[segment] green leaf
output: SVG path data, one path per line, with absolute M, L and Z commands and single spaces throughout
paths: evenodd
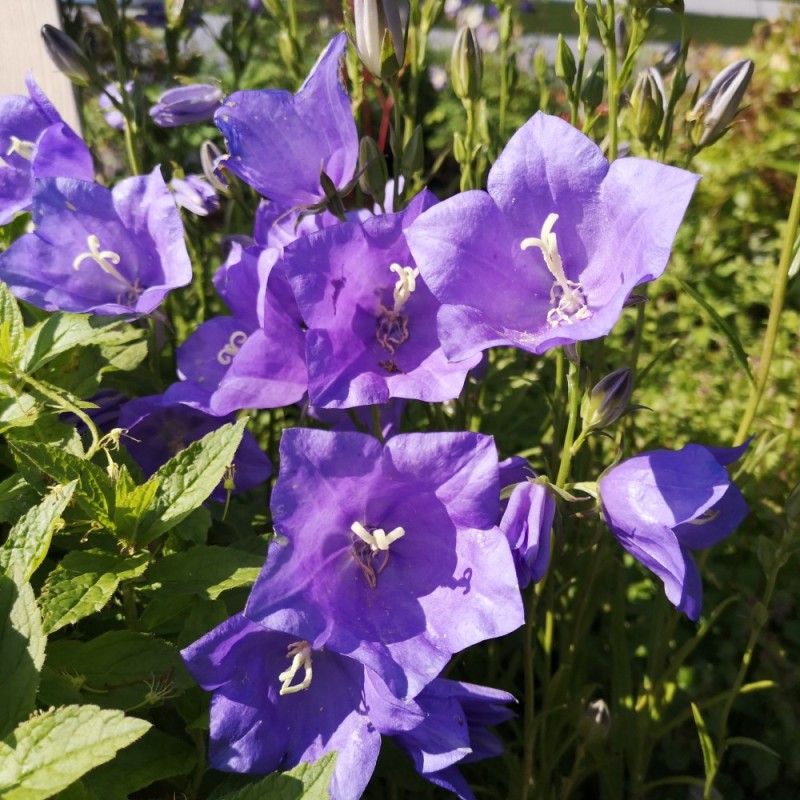
M 21 568 L 13 567 L 14 577 L 10 574 L 0 575 L 0 737 L 6 736 L 18 722 L 25 718 L 33 711 L 36 693 L 39 683 L 39 675 L 44 659 L 46 638 L 43 632 L 40 615 L 32 589 L 28 583 L 21 580 Z
M 189 773 L 196 766 L 197 758 L 195 749 L 181 740 L 153 728 L 136 742 L 119 753 L 114 760 L 93 770 L 84 779 L 87 789 L 94 795 L 103 800 L 126 800 L 135 792 L 148 786 L 158 780 Z
M 264 562 L 264 556 L 231 548 L 212 546 L 196 546 L 187 551 L 166 556 L 154 563 L 147 575 L 149 585 L 160 584 L 158 596 L 195 594 L 214 599 L 227 590 L 250 585 L 255 581 Z
M 700 742 L 703 757 L 706 779 L 715 774 L 718 764 L 714 747 L 713 742 L 699 708 L 694 702 L 691 706 Z
M 191 444 L 159 469 L 149 480 L 159 484 L 159 490 L 152 505 L 145 514 L 139 528 L 138 544 L 145 545 L 172 528 L 184 519 L 204 502 L 220 482 L 240 443 L 246 422 L 245 417 L 234 424 L 227 424 Z
M 41 368 L 54 358 L 78 346 L 132 344 L 145 336 L 146 332 L 133 326 L 129 319 L 122 319 L 57 312 L 41 323 L 31 331 L 24 353 L 23 366 L 27 372 L 32 373 Z
M 122 712 L 115 710 L 103 710 L 95 706 L 69 706 L 48 711 L 21 724 L 3 742 L 4 747 L 0 753 L 0 796 L 4 800 L 44 800 L 63 790 L 90 770 L 110 760 L 120 750 L 140 738 L 151 726 L 148 722 L 135 718 L 125 717 Z
M 153 505 L 159 488 L 158 482 L 150 480 L 141 485 L 129 484 L 127 480 L 119 480 L 116 485 L 116 492 L 114 522 L 118 535 L 127 541 L 133 543 L 136 539 L 140 523 L 146 510 Z M 122 466 L 122 475 L 129 478 L 127 470 Z
M 72 496 L 78 481 L 73 481 L 66 485 L 55 487 L 51 493 L 38 505 L 28 511 L 12 528 L 5 543 L 0 550 L 0 569 L 7 569 L 13 558 L 21 567 L 23 580 L 29 580 L 47 554 L 52 536 L 63 512 Z
M 44 629 L 49 634 L 102 609 L 112 597 L 120 581 L 139 576 L 145 571 L 150 559 L 149 554 L 144 553 L 129 557 L 119 556 L 101 551 L 74 551 L 67 554 L 49 576 L 43 588 L 40 600 L 42 605 Z
M 781 758 L 780 754 L 760 741 L 748 737 L 740 736 L 736 736 L 726 739 L 727 745 L 736 745 L 749 747 L 759 750 L 779 759 Z
M 682 280 L 677 280 L 681 287 L 707 312 L 721 332 L 726 338 L 734 356 L 744 371 L 751 384 L 754 384 L 754 378 L 748 357 L 737 332 L 734 327 L 723 318 L 716 310 L 694 287 Z
M 224 795 L 220 800 L 262 800 L 266 798 L 273 800 L 329 800 L 329 787 L 332 780 L 336 761 L 336 752 L 331 752 L 312 763 L 304 762 L 284 773 L 274 773 L 259 781 L 233 793 Z
M 23 320 L 16 300 L 5 283 L 0 282 L 0 367 L 4 373 L 8 369 L 7 374 L 11 374 L 20 363 L 26 336 Z
M 17 520 L 35 505 L 40 499 L 39 493 L 25 481 L 22 476 L 15 474 L 0 483 L 0 522 L 9 522 Z
M 20 465 L 21 470 L 33 467 L 34 473 L 41 472 L 59 483 L 66 484 L 74 480 L 79 481 L 74 496 L 76 503 L 89 515 L 89 519 L 110 530 L 114 531 L 113 510 L 115 491 L 114 486 L 106 474 L 100 467 L 73 454 L 49 445 L 9 438 L 8 445 Z

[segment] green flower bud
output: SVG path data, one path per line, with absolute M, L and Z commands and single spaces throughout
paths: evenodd
M 456 96 L 463 101 L 468 100 L 474 101 L 479 100 L 483 73 L 482 54 L 475 32 L 470 27 L 463 27 L 457 34 L 452 51 L 451 62 L 451 83 Z
M 374 76 L 385 80 L 391 78 L 402 68 L 405 58 L 405 42 L 409 12 L 408 0 L 355 0 L 353 7 L 356 47 L 362 62 Z
M 384 155 L 373 138 L 365 135 L 360 141 L 358 167 L 360 188 L 367 194 L 382 200 L 388 179 L 388 169 Z
M 421 126 L 417 124 L 409 140 L 404 147 L 401 163 L 401 174 L 407 178 L 411 177 L 422 170 L 424 166 L 424 151 L 423 132 Z
M 690 128 L 690 136 L 696 147 L 701 148 L 711 145 L 724 135 L 739 110 L 739 106 L 752 77 L 754 69 L 754 62 L 748 58 L 732 63 L 717 75 L 686 117 Z
M 633 120 L 633 131 L 642 144 L 649 149 L 658 139 L 661 126 L 665 115 L 666 95 L 660 73 L 654 68 L 649 68 L 639 74 L 630 98 L 630 104 Z
M 605 428 L 613 424 L 625 413 L 628 408 L 633 386 L 631 372 L 626 366 L 614 371 L 600 380 L 584 399 L 581 410 L 583 430 L 596 430 Z
M 564 39 L 563 35 L 559 34 L 557 42 L 557 49 L 555 63 L 555 72 L 556 76 L 565 82 L 567 86 L 571 87 L 574 81 L 577 72 L 575 58 L 569 46 Z
M 587 77 L 583 85 L 582 94 L 582 100 L 584 104 L 589 111 L 593 111 L 601 104 L 603 97 L 605 84 L 604 71 L 604 57 L 601 56 L 595 63 L 590 73 Z
M 46 23 L 42 28 L 41 32 L 48 54 L 56 67 L 75 84 L 82 86 L 89 86 L 96 74 L 96 70 L 89 59 L 73 39 L 58 28 Z

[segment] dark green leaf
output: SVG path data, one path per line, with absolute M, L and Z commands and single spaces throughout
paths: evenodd
M 329 800 L 329 789 L 335 766 L 336 752 L 324 755 L 314 763 L 305 762 L 284 773 L 274 773 L 261 780 L 233 793 L 225 795 L 221 800 L 262 800 L 266 798 L 273 800 Z

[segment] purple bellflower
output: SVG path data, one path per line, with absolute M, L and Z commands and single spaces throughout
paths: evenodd
M 499 485 L 496 449 L 492 437 L 470 433 L 400 434 L 383 445 L 370 435 L 292 428 L 282 433 L 280 473 L 270 501 L 278 540 L 270 546 L 266 564 L 252 591 L 245 612 L 247 618 L 311 643 L 311 647 L 348 655 L 376 672 L 398 698 L 414 697 L 442 670 L 452 654 L 480 641 L 510 632 L 523 624 L 521 599 L 508 542 L 495 525 L 499 512 Z
M 234 421 L 234 417 L 217 417 L 183 404 L 170 402 L 169 398 L 161 394 L 131 400 L 120 409 L 117 425 L 128 432 L 124 440 L 129 454 L 142 470 L 146 477 L 150 476 L 171 458 L 190 444 L 227 423 Z M 245 431 L 233 461 L 231 475 L 234 493 L 244 492 L 264 482 L 272 473 L 272 466 L 249 431 Z M 213 501 L 224 502 L 227 493 L 222 483 L 210 496 Z
M 699 619 L 702 606 L 702 580 L 690 551 L 709 547 L 728 537 L 748 513 L 748 507 L 738 488 L 733 484 L 725 467 L 739 458 L 747 447 L 747 443 L 736 448 L 715 448 L 691 444 L 678 451 L 658 450 L 633 457 L 609 469 L 598 483 L 603 519 L 624 548 L 662 581 L 668 600 L 693 620 Z
M 463 800 L 474 800 L 474 795 L 455 764 L 472 762 L 500 755 L 504 750 L 502 742 L 488 729 L 513 717 L 514 713 L 506 706 L 516 699 L 506 692 L 472 684 L 438 678 L 432 681 L 414 700 L 426 717 L 420 724 L 411 729 L 394 735 L 394 740 L 410 754 L 418 772 L 431 782 L 453 793 Z
M 36 178 L 64 177 L 92 181 L 94 177 L 92 158 L 87 146 L 65 122 L 29 74 L 26 79 L 30 98 L 14 95 L 0 97 L 0 225 L 5 225 L 18 213 L 31 207 L 34 182 Z
M 245 247 L 234 241 L 227 260 L 214 277 L 215 287 L 232 312 L 232 316 L 220 316 L 203 323 L 178 350 L 178 368 L 185 385 L 177 384 L 171 388 L 171 397 L 197 406 L 215 414 L 226 414 L 241 408 L 275 408 L 299 402 L 306 393 L 308 383 L 300 315 L 288 284 L 279 265 L 280 251 L 274 248 Z
M 405 228 L 436 200 L 430 192 L 422 191 L 403 212 L 374 217 L 364 222 L 352 221 L 301 238 L 286 248 L 284 255 L 285 269 L 307 329 L 306 340 L 310 403 L 321 408 L 345 408 L 384 403 L 392 397 L 438 402 L 458 397 L 468 372 L 480 359 L 479 353 L 458 363 L 447 361 L 435 328 L 438 303 L 419 276 L 405 240 Z
M 227 771 L 262 774 L 316 760 L 330 751 L 338 751 L 330 793 L 331 800 L 356 800 L 361 796 L 374 770 L 380 747 L 381 733 L 397 733 L 419 724 L 426 716 L 413 701 L 397 702 L 375 674 L 358 661 L 328 650 L 316 648 L 290 634 L 269 630 L 237 614 L 181 652 L 190 673 L 205 690 L 214 692 L 211 700 L 209 762 L 214 768 Z
M 191 263 L 186 248 L 179 212 L 158 168 L 152 174 L 127 178 L 110 190 L 96 183 L 62 178 L 37 180 L 33 198 L 34 232 L 23 235 L 0 255 L 0 278 L 6 282 L 17 297 L 48 311 L 88 312 L 107 315 L 133 313 L 148 314 L 156 309 L 170 289 L 188 284 L 192 277 Z
M 223 93 L 218 87 L 208 84 L 193 84 L 169 89 L 160 96 L 158 102 L 150 109 L 149 113 L 156 125 L 160 127 L 174 127 L 202 122 L 211 120 L 216 110 L 220 107 L 223 97 Z
M 439 312 L 439 329 L 446 356 L 460 360 L 493 346 L 510 345 L 538 354 L 554 347 L 603 336 L 611 330 L 633 288 L 662 274 L 669 258 L 672 243 L 698 177 L 686 171 L 638 158 L 620 158 L 610 165 L 593 142 L 563 120 L 538 112 L 513 136 L 490 171 L 487 191 L 466 191 L 431 208 L 408 229 L 407 240 L 423 279 L 443 306 Z
M 221 165 L 282 207 L 312 206 L 325 199 L 319 172 L 324 171 L 336 188 L 341 189 L 352 179 L 358 160 L 358 137 L 348 95 L 340 79 L 341 62 L 347 45 L 347 35 L 342 33 L 332 39 L 296 96 L 282 90 L 259 90 L 239 91 L 229 96 L 215 115 L 214 121 L 225 137 L 229 156 Z
M 198 216 L 206 216 L 219 210 L 219 198 L 213 187 L 202 175 L 188 175 L 184 178 L 173 178 L 170 182 L 170 187 L 174 193 L 176 203 L 183 208 Z

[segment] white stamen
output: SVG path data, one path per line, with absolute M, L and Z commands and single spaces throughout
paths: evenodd
M 291 644 L 287 649 L 287 658 L 291 658 L 292 662 L 289 668 L 277 676 L 282 683 L 279 694 L 284 695 L 298 692 L 308 688 L 312 680 L 312 665 L 311 648 L 309 642 L 303 640 Z M 305 671 L 303 679 L 299 684 L 291 685 L 293 680 L 301 668 Z
M 396 263 L 394 263 L 390 266 L 390 270 L 399 276 L 393 291 L 394 311 L 397 312 L 403 307 L 415 290 L 416 286 L 416 279 L 419 274 L 419 268 L 403 267 Z
M 248 338 L 248 334 L 243 331 L 234 331 L 231 335 L 228 342 L 221 348 L 217 354 L 216 360 L 221 364 L 226 366 L 231 364 L 234 356 L 238 353 L 242 346 Z
M 566 277 L 561 257 L 558 251 L 557 235 L 551 230 L 558 219 L 558 214 L 550 213 L 544 222 L 540 237 L 528 237 L 519 244 L 522 250 L 537 246 L 541 251 L 547 268 L 555 280 L 550 292 L 550 302 L 556 306 L 547 313 L 547 321 L 553 328 L 564 322 L 571 323 L 576 319 L 580 320 L 590 318 L 591 312 L 587 306 L 585 296 L 580 284 L 570 280 Z
M 363 541 L 370 546 L 372 552 L 388 551 L 391 544 L 404 536 L 406 531 L 401 527 L 397 527 L 387 534 L 383 529 L 379 528 L 371 532 L 366 529 L 360 522 L 354 522 L 351 526 L 351 530 L 355 534 Z
M 87 238 L 88 251 L 77 256 L 73 262 L 73 267 L 76 271 L 79 270 L 84 260 L 89 259 L 95 263 L 107 274 L 115 278 L 126 285 L 131 286 L 130 282 L 116 269 L 115 265 L 119 264 L 121 259 L 119 254 L 110 250 L 100 250 L 100 243 L 97 235 L 91 234 Z
M 10 139 L 11 144 L 6 153 L 7 156 L 11 155 L 15 153 L 19 155 L 26 160 L 31 161 L 33 157 L 33 153 L 35 145 L 33 142 L 21 139 L 11 134 Z

